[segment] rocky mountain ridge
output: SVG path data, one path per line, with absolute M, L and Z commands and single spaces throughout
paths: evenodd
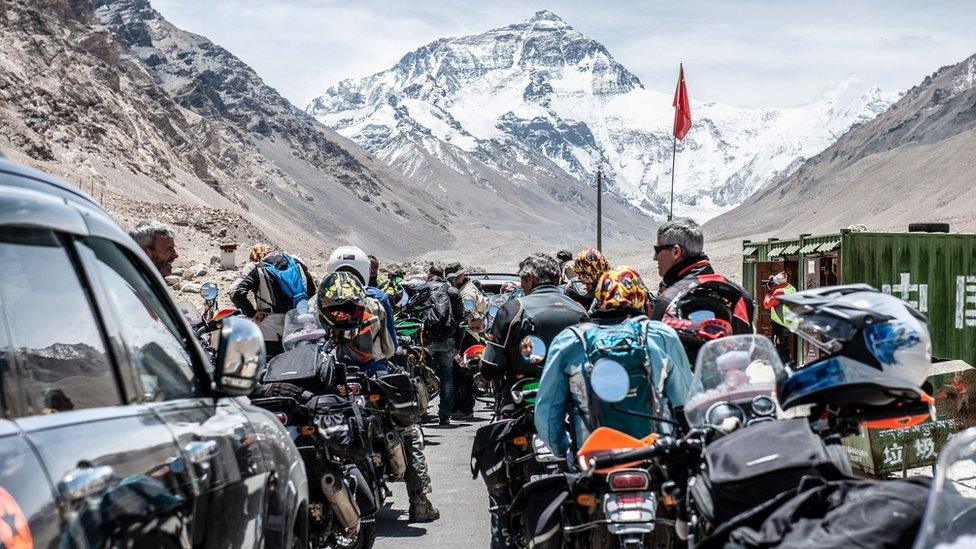
M 525 21 L 472 36 L 440 39 L 409 53 L 389 69 L 364 78 L 339 82 L 309 104 L 306 110 L 408 176 L 434 185 L 448 172 L 474 186 L 496 191 L 494 180 L 509 180 L 520 186 L 540 185 L 547 177 L 570 187 L 573 179 L 591 186 L 598 166 L 602 166 L 612 192 L 643 212 L 659 218 L 665 215 L 671 176 L 671 123 L 673 116 L 670 95 L 645 89 L 638 77 L 614 60 L 609 51 L 549 11 L 540 11 Z M 741 109 L 715 103 L 692 102 L 694 126 L 677 155 L 676 213 L 706 219 L 739 203 L 767 181 L 786 176 L 853 125 L 866 122 L 885 109 L 896 97 L 849 78 L 802 107 L 779 109 Z

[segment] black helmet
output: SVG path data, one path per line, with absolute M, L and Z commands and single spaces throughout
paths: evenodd
M 362 284 L 357 276 L 349 272 L 343 271 L 338 271 L 327 276 L 320 285 L 317 293 L 319 316 L 323 325 L 333 331 L 342 332 L 358 332 L 363 320 L 365 309 L 366 294 Z

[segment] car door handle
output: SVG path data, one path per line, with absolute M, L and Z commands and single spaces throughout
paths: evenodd
M 189 462 L 195 464 L 201 464 L 208 461 L 218 454 L 219 449 L 216 441 L 212 440 L 197 441 L 187 444 L 184 448 L 184 453 Z
M 73 469 L 63 476 L 59 486 L 63 497 L 72 502 L 103 492 L 114 478 L 114 472 L 111 466 L 99 466 L 97 467 L 84 467 Z

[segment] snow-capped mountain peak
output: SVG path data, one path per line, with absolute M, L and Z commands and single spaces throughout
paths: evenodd
M 585 36 L 551 11 L 543 10 L 522 21 L 472 36 L 440 39 L 410 52 L 390 69 L 361 79 L 341 81 L 309 104 L 308 112 L 411 177 L 433 182 L 447 169 L 477 185 L 498 177 L 526 186 L 543 178 L 572 178 L 589 186 L 601 164 L 611 191 L 649 215 L 664 216 L 671 176 L 671 95 L 645 89 L 638 77 L 617 62 L 603 45 Z M 677 213 L 706 219 L 739 203 L 768 180 L 791 173 L 803 160 L 823 150 L 853 124 L 862 123 L 883 111 L 894 98 L 850 78 L 824 92 L 805 106 L 780 109 L 743 109 L 712 102 L 692 102 L 694 125 L 687 139 L 679 145 L 675 186 Z

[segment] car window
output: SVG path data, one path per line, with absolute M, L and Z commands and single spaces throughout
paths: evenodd
M 194 377 L 191 358 L 176 320 L 164 305 L 161 296 L 154 291 L 146 273 L 116 243 L 95 237 L 83 239 L 82 244 L 94 252 L 97 274 L 107 295 L 110 308 L 129 354 L 141 380 L 143 399 L 147 401 L 160 401 L 188 397 L 194 393 Z
M 30 415 L 121 404 L 119 386 L 87 293 L 80 282 L 76 269 L 55 233 L 49 230 L 2 228 L 0 232 L 0 307 L 5 318 L 12 345 L 20 360 L 22 384 L 27 402 L 26 414 Z

